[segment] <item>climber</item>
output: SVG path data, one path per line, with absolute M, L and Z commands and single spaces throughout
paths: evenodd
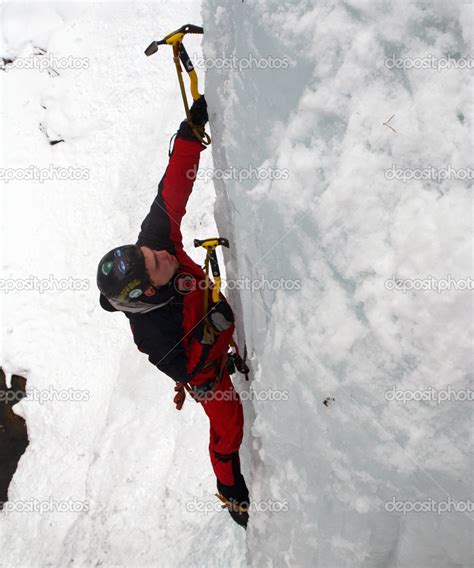
M 233 519 L 245 528 L 248 520 L 249 494 L 240 466 L 239 451 L 243 435 L 243 413 L 241 401 L 232 384 L 226 363 L 226 355 L 235 328 L 233 311 L 221 293 L 217 302 L 212 301 L 212 291 L 207 284 L 205 272 L 183 250 L 181 223 L 197 172 L 201 151 L 206 148 L 196 136 L 196 127 L 202 131 L 208 120 L 206 99 L 201 95 L 190 108 L 191 120 L 184 120 L 178 129 L 166 171 L 158 186 L 158 192 L 142 225 L 136 244 L 115 247 L 102 258 L 98 265 L 97 284 L 100 291 L 100 304 L 106 310 L 123 312 L 129 320 L 135 343 L 140 351 L 146 353 L 150 362 L 176 382 L 175 403 L 181 409 L 186 391 L 202 406 L 210 421 L 210 458 L 217 481 L 218 496 L 228 509 Z M 213 342 L 205 332 L 206 325 L 212 329 Z M 205 293 L 209 295 L 208 303 L 203 302 Z M 209 305 L 205 314 L 203 305 Z

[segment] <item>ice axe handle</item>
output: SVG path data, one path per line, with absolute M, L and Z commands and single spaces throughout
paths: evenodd
M 220 277 L 220 272 L 219 268 L 218 261 L 215 249 L 211 251 L 210 250 L 209 259 L 209 260 L 212 272 L 214 278 Z
M 180 43 L 179 48 L 179 55 L 181 62 L 183 65 L 185 69 L 188 74 L 194 70 L 194 68 L 191 59 L 190 59 L 186 50 L 183 44 L 184 43 Z

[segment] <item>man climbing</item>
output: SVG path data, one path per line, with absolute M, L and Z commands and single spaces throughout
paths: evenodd
M 195 134 L 203 129 L 208 120 L 206 99 L 202 96 L 193 103 L 190 110 L 192 126 L 188 120 L 182 122 L 176 136 L 166 171 L 158 186 L 158 193 L 142 225 L 136 244 L 116 247 L 106 254 L 99 263 L 97 275 L 101 306 L 108 311 L 122 311 L 129 320 L 135 342 L 139 350 L 147 354 L 150 362 L 176 382 L 175 403 L 180 410 L 187 392 L 201 404 L 210 421 L 210 456 L 221 500 L 225 503 L 233 519 L 245 528 L 248 520 L 249 493 L 240 469 L 239 450 L 243 435 L 243 413 L 240 399 L 232 384 L 226 364 L 227 352 L 235 326 L 232 310 L 222 294 L 213 303 L 212 290 L 204 272 L 184 251 L 180 226 L 194 182 L 199 163 L 200 153 L 205 147 Z

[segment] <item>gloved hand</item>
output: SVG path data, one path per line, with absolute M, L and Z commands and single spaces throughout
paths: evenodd
M 209 310 L 208 319 L 213 327 L 217 332 L 222 332 L 226 330 L 234 323 L 235 319 L 232 310 L 229 305 L 225 299 L 222 299 Z
M 203 94 L 200 98 L 194 101 L 190 109 L 191 118 L 193 123 L 198 126 L 205 126 L 209 119 L 207 109 L 207 103 Z
M 191 120 L 199 132 L 200 131 L 203 135 L 205 125 L 208 121 L 207 103 L 203 94 L 200 98 L 193 102 L 193 104 L 190 109 Z M 196 137 L 196 136 L 187 120 L 183 120 L 177 133 L 177 137 L 188 140 L 193 140 L 202 141 Z

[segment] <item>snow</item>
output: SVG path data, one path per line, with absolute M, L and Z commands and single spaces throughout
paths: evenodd
M 117 3 L 3 5 L 4 56 L 27 58 L 39 48 L 46 49 L 57 69 L 69 55 L 81 68 L 59 70 L 59 76 L 35 69 L 12 68 L 2 75 L 3 168 L 23 168 L 34 164 L 46 178 L 48 168 L 76 168 L 85 179 L 60 181 L 26 182 L 14 179 L 5 184 L 3 195 L 3 279 L 27 279 L 33 275 L 45 286 L 70 277 L 85 283 L 82 290 L 11 291 L 2 298 L 3 318 L 2 365 L 8 373 L 23 372 L 37 400 L 25 400 L 14 408 L 27 419 L 30 443 L 10 486 L 9 498 L 14 510 L 2 514 L 2 566 L 131 565 L 177 565 L 192 557 L 196 565 L 202 565 L 211 545 L 218 559 L 219 548 L 210 536 L 202 537 L 208 526 L 225 535 L 221 555 L 231 551 L 237 562 L 245 554 L 242 529 L 230 522 L 225 511 L 212 515 L 191 509 L 194 501 L 215 504 L 215 482 L 208 456 L 208 421 L 200 407 L 190 400 L 179 414 L 174 408 L 172 381 L 158 372 L 136 348 L 124 316 L 107 314 L 99 307 L 95 278 L 97 262 L 105 252 L 117 244 L 134 242 L 167 163 L 168 143 L 183 117 L 171 54 L 165 51 L 149 59 L 142 53 L 150 41 L 188 21 L 200 21 L 199 2 L 183 2 L 176 5 Z M 192 247 L 192 238 L 215 234 L 212 184 L 196 183 L 185 224 L 185 243 L 192 257 L 202 263 L 202 254 Z M 30 514 L 17 510 L 36 503 L 49 510 Z M 72 501 L 80 512 L 50 512 Z M 50 146 L 39 126 L 41 121 L 50 139 L 64 138 L 66 142 Z M 188 48 L 199 51 L 200 38 L 190 37 Z M 211 152 L 202 154 L 202 165 L 210 164 Z M 66 391 L 73 393 L 64 401 L 44 399 L 65 396 Z
M 249 2 L 231 5 L 215 0 L 204 5 L 204 57 L 288 58 L 289 67 L 279 70 L 207 70 L 207 90 L 210 106 L 215 110 L 213 151 L 217 167 L 246 169 L 251 165 L 288 171 L 283 180 L 226 181 L 218 195 L 218 227 L 232 226 L 234 238 L 241 250 L 228 268 L 228 277 L 300 279 L 300 290 L 240 292 L 247 346 L 254 353 L 255 391 L 276 388 L 288 393 L 288 400 L 254 404 L 251 493 L 255 501 L 286 500 L 289 506 L 284 514 L 258 513 L 250 523 L 246 542 L 253 565 L 346 567 L 365 566 L 467 566 L 472 564 L 472 512 L 397 514 L 386 509 L 392 498 L 408 503 L 432 500 L 465 502 L 472 493 L 472 463 L 469 458 L 472 407 L 465 401 L 426 402 L 387 400 L 386 392 L 395 387 L 402 391 L 452 388 L 457 394 L 469 390 L 472 367 L 472 311 L 470 290 L 389 290 L 387 280 L 466 279 L 472 275 L 471 203 L 472 168 L 469 180 L 391 181 L 385 172 L 393 168 L 468 168 L 472 162 L 472 73 L 461 69 L 391 69 L 385 64 L 387 58 L 462 55 L 471 53 L 472 10 L 468 5 L 413 2 Z M 328 396 L 336 399 L 327 406 L 321 404 Z
M 472 279 L 472 68 L 415 69 L 409 61 L 468 61 L 472 50 L 473 4 L 460 2 L 322 0 L 314 2 L 192 0 L 169 3 L 7 3 L 2 5 L 2 56 L 16 61 L 1 75 L 2 169 L 37 167 L 45 181 L 10 179 L 2 189 L 2 278 L 11 282 L 35 276 L 47 290 L 11 290 L 3 295 L 1 364 L 8 373 L 21 373 L 43 401 L 25 399 L 14 408 L 27 420 L 30 444 L 9 487 L 12 510 L 1 513 L 1 566 L 275 566 L 455 568 L 472 566 L 472 400 L 455 400 L 472 389 L 472 289 L 433 289 Z M 208 99 L 213 145 L 201 157 L 202 178 L 195 184 L 183 230 L 187 250 L 198 263 L 203 259 L 191 241 L 218 233 L 232 241 L 224 255 L 229 297 L 239 320 L 238 339 L 251 354 L 252 381 L 234 380 L 244 399 L 246 429 L 241 458 L 255 508 L 246 534 L 215 504 L 215 484 L 207 453 L 208 423 L 201 409 L 189 399 L 180 413 L 174 410 L 172 384 L 135 349 L 125 317 L 100 310 L 94 281 L 97 261 L 111 246 L 134 241 L 167 162 L 168 142 L 183 115 L 170 54 L 164 48 L 148 59 L 142 53 L 150 41 L 186 23 L 202 23 L 207 33 L 185 40 Z M 80 511 L 19 512 L 19 506 L 35 502 L 51 509 L 73 501 Z M 51 179 L 54 168 L 72 168 L 79 179 Z M 79 289 L 51 290 L 51 280 L 72 279 Z M 72 391 L 77 400 L 52 400 L 52 394 Z M 44 70 L 18 67 L 43 60 Z M 230 286 L 243 278 L 249 286 Z

